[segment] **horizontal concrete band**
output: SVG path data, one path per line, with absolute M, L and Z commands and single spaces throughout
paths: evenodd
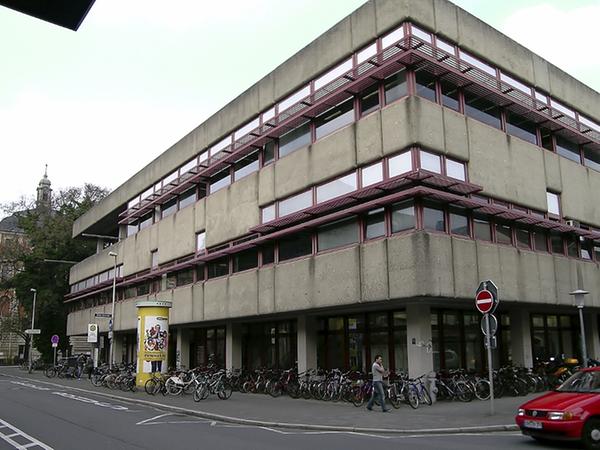
M 351 427 L 294 423 L 263 421 L 233 417 L 179 407 L 138 399 L 127 398 L 112 394 L 94 391 L 43 381 L 37 379 L 3 374 L 7 377 L 37 382 L 61 388 L 66 388 L 125 402 L 160 408 L 164 410 L 222 422 L 263 427 L 294 429 L 318 431 L 331 431 L 365 433 L 373 433 L 403 435 L 422 434 L 444 434 L 467 433 L 489 433 L 507 431 L 518 431 L 518 425 L 495 425 L 468 427 L 444 428 L 404 429 Z

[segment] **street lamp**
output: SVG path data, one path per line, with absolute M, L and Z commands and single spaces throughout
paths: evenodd
M 574 296 L 575 304 L 577 307 L 579 312 L 580 326 L 581 340 L 581 344 L 583 363 L 583 367 L 587 367 L 587 352 L 585 334 L 584 321 L 583 317 L 584 297 L 586 295 L 590 292 L 580 289 L 578 289 L 568 294 Z
M 115 307 L 116 289 L 117 267 L 117 261 L 118 253 L 110 251 L 108 256 L 114 257 L 113 281 L 112 290 L 112 306 L 111 317 L 109 323 L 109 367 L 111 370 L 113 366 L 114 348 L 114 331 Z
M 35 320 L 35 310 L 37 290 L 31 287 L 30 291 L 33 292 L 32 318 L 31 321 L 31 333 L 33 333 L 34 326 Z M 33 345 L 33 334 L 30 334 L 29 351 L 29 363 L 28 372 L 31 373 L 33 368 L 32 363 L 33 363 L 32 359 Z

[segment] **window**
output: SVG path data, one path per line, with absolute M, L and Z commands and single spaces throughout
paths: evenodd
M 379 85 L 376 83 L 366 89 L 359 95 L 360 103 L 360 110 L 361 116 L 366 115 L 376 110 L 380 107 L 379 92 Z
M 443 80 L 440 80 L 441 91 L 442 97 L 442 105 L 459 112 L 459 98 L 458 87 L 453 84 Z
M 274 204 L 261 208 L 261 215 L 262 223 L 265 223 L 275 219 L 275 204 Z
M 231 182 L 231 178 L 230 173 L 228 168 L 212 177 L 210 181 L 210 192 L 211 194 L 223 188 L 228 186 Z
M 550 236 L 552 253 L 555 254 L 564 255 L 564 248 L 563 239 L 560 233 L 551 233 Z
M 270 164 L 274 161 L 275 157 L 275 145 L 274 141 L 268 141 L 265 145 L 263 151 L 263 166 L 266 166 Z
M 193 282 L 193 273 L 194 271 L 191 267 L 190 269 L 186 269 L 178 272 L 176 274 L 176 285 L 177 287 L 189 284 Z
M 171 215 L 177 211 L 177 198 L 174 198 L 162 205 L 161 206 L 161 218 L 163 218 L 167 217 Z
M 355 121 L 354 118 L 353 98 L 345 101 L 315 118 L 316 135 L 316 139 L 319 139 Z
M 534 234 L 534 238 L 535 250 L 537 251 L 548 252 L 549 250 L 548 244 L 547 235 L 546 233 L 540 231 L 536 231 Z
M 331 199 L 348 193 L 357 190 L 356 181 L 356 173 L 352 173 L 317 187 L 316 191 L 317 197 L 317 203 L 321 203 Z
M 274 245 L 275 244 L 271 243 L 263 246 L 261 250 L 262 260 L 262 266 L 266 265 L 271 264 L 274 262 Z
M 222 276 L 225 276 L 229 274 L 229 260 L 227 256 L 225 256 L 209 262 L 207 265 L 208 269 L 208 279 L 214 278 Z
M 293 130 L 281 136 L 279 140 L 279 156 L 280 158 L 296 150 L 309 144 L 311 140 L 309 123 L 306 122 Z
M 425 71 L 420 70 L 415 73 L 416 81 L 416 93 L 418 96 L 426 98 L 434 102 L 436 101 L 436 84 L 435 79 L 432 75 Z
M 139 230 L 142 230 L 148 227 L 153 224 L 153 216 L 154 216 L 153 212 L 150 212 L 140 218 Z
M 197 282 L 204 281 L 205 279 L 205 264 L 198 264 L 200 265 L 196 266 L 196 280 Z
M 600 261 L 600 241 L 594 241 L 594 248 L 593 246 L 594 252 L 594 257 L 595 261 Z
M 409 172 L 413 170 L 412 161 L 412 153 L 408 151 L 388 159 L 389 171 L 389 178 Z
M 234 166 L 234 182 L 252 173 L 257 171 L 259 168 L 258 151 L 253 154 L 248 156 L 237 162 Z
M 379 209 L 372 210 L 367 213 L 364 220 L 365 226 L 365 239 L 371 239 L 383 236 L 385 235 L 385 213 L 384 208 L 377 208 Z
M 547 197 L 548 213 L 553 215 L 560 216 L 560 200 L 558 194 L 553 193 L 551 192 L 547 192 Z
M 600 172 L 600 151 L 592 149 L 590 146 L 583 146 L 584 154 L 584 164 L 588 167 Z
M 452 234 L 464 236 L 469 236 L 469 230 L 468 217 L 465 211 L 461 209 L 455 208 L 450 208 L 450 230 Z
M 367 167 L 364 167 L 361 171 L 361 179 L 362 187 L 365 187 L 383 181 L 383 165 L 382 161 Z
M 158 250 L 155 250 L 151 252 L 151 268 L 153 269 L 157 268 L 159 264 L 158 259 Z
M 387 105 L 398 99 L 407 95 L 407 90 L 406 73 L 404 69 L 403 70 L 385 79 L 384 81 L 385 101 Z
M 201 232 L 196 234 L 196 251 L 199 252 L 204 252 L 206 248 L 205 243 L 205 232 Z
M 232 256 L 233 262 L 233 271 L 234 273 L 258 267 L 258 251 L 255 249 L 251 249 L 239 253 Z
M 517 228 L 516 233 L 517 247 L 522 248 L 529 249 L 530 247 L 530 234 L 528 230 Z
M 441 174 L 441 160 L 440 156 L 422 150 L 419 152 L 420 160 L 420 168 L 422 169 Z
M 312 254 L 312 238 L 310 233 L 299 233 L 292 238 L 279 240 L 279 261 L 283 261 L 307 255 Z
M 393 233 L 415 228 L 416 223 L 415 216 L 415 212 L 414 205 L 413 201 L 407 201 L 392 206 L 391 217 L 391 227 Z
M 139 228 L 139 226 L 138 222 L 135 222 L 127 225 L 127 230 L 126 232 L 128 237 L 133 235 L 137 233 Z
M 584 239 L 582 236 L 580 239 L 580 246 L 581 250 L 580 257 L 583 259 L 590 260 L 592 259 L 593 251 L 593 244 L 591 240 Z
M 312 206 L 312 192 L 313 191 L 309 190 L 302 193 L 289 198 L 285 200 L 279 202 L 279 217 L 281 217 L 306 208 Z
M 580 151 L 578 145 L 565 139 L 560 136 L 556 136 L 556 150 L 558 154 L 577 163 L 581 163 Z
M 444 213 L 443 209 L 429 205 L 425 205 L 423 208 L 423 228 L 427 230 L 436 231 L 445 231 L 445 220 Z
M 318 228 L 317 235 L 318 251 L 322 251 L 347 245 L 357 243 L 359 239 L 358 228 L 356 218 L 344 219 Z
M 567 250 L 567 255 L 570 257 L 578 258 L 579 256 L 578 243 L 578 239 L 577 238 L 573 236 L 569 236 L 566 240 Z
M 186 191 L 179 196 L 179 209 L 182 209 L 196 202 L 196 189 L 197 188 L 193 187 L 192 188 Z
M 537 141 L 536 134 L 536 125 L 527 119 L 510 111 L 506 111 L 506 130 L 508 134 L 518 137 L 535 145 Z
M 465 92 L 465 114 L 470 117 L 499 129 L 501 128 L 500 109 L 497 105 L 490 101 L 475 94 L 469 92 Z
M 498 223 L 496 223 L 495 226 L 496 238 L 496 242 L 501 244 L 505 244 L 509 245 L 512 244 L 512 233 L 511 228 L 509 225 Z
M 483 216 L 479 215 L 475 215 L 473 221 L 474 238 L 482 240 L 491 241 L 491 233 L 490 222 Z
M 466 180 L 465 171 L 465 167 L 464 163 L 452 160 L 453 159 L 446 158 L 445 162 L 446 174 L 449 177 L 464 181 Z
M 542 147 L 550 151 L 554 151 L 552 134 L 550 130 L 545 128 L 540 128 L 541 143 Z

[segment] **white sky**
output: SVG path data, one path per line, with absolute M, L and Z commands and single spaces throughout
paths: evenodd
M 299 50 L 362 4 L 364 0 L 222 0 L 215 2 L 192 0 L 97 0 L 79 30 L 73 32 L 0 6 L 0 52 L 2 59 L 0 76 L 0 204 L 18 200 L 22 196 L 33 196 L 46 164 L 55 190 L 88 182 L 114 189 L 215 112 Z M 500 3 L 481 0 L 455 0 L 458 4 L 600 92 L 600 61 L 593 51 L 593 44 L 600 42 L 600 0 L 506 0 Z

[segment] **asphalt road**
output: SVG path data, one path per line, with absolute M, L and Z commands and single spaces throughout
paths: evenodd
M 65 387 L 57 387 L 39 382 L 0 377 L 0 449 L 54 449 L 58 450 L 81 449 L 91 450 L 98 449 L 166 449 L 170 450 L 185 449 L 287 449 L 328 449 L 363 449 L 368 448 L 387 449 L 409 448 L 414 449 L 522 449 L 565 448 L 564 444 L 550 447 L 541 445 L 517 433 L 500 433 L 475 435 L 411 436 L 400 436 L 334 432 L 315 432 L 277 429 L 221 423 L 190 416 L 175 414 L 148 407 L 120 401 L 108 400 L 92 393 L 85 393 Z M 572 445 L 567 448 L 579 448 Z

